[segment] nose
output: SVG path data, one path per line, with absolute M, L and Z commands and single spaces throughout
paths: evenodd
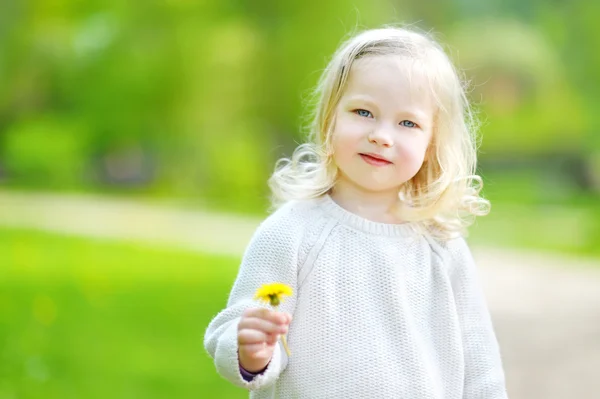
M 392 132 L 384 126 L 379 126 L 374 129 L 368 136 L 368 142 L 376 144 L 379 146 L 386 147 L 392 147 L 394 144 L 393 139 Z

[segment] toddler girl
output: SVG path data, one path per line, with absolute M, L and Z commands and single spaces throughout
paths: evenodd
M 226 308 L 213 319 L 206 332 L 205 347 L 215 361 L 217 372 L 234 384 L 251 390 L 251 398 L 317 398 L 498 399 L 507 398 L 499 349 L 486 303 L 478 282 L 475 264 L 462 234 L 474 217 L 488 213 L 489 203 L 478 195 L 482 181 L 475 175 L 476 151 L 473 120 L 459 75 L 440 46 L 427 35 L 396 27 L 364 31 L 345 42 L 334 55 L 318 83 L 319 96 L 309 142 L 299 146 L 291 158 L 280 160 L 270 182 L 276 209 L 258 228 L 246 250 Z M 289 285 L 294 293 L 274 311 L 252 299 L 259 286 L 275 282 Z M 292 354 L 289 358 L 277 337 L 285 333 Z

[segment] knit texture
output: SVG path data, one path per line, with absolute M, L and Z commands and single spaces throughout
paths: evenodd
M 346 210 L 326 195 L 313 200 L 289 202 L 266 219 L 256 231 L 246 250 L 226 307 L 211 322 L 205 334 L 205 348 L 215 361 L 217 372 L 234 384 L 250 390 L 250 398 L 317 398 L 498 399 L 507 398 L 504 375 L 499 349 L 474 262 L 466 243 L 461 237 L 443 243 L 417 231 L 412 224 L 396 225 L 372 222 Z M 237 325 L 244 310 L 249 307 L 265 306 L 251 299 L 261 285 L 272 282 L 286 283 L 294 289 L 294 296 L 286 299 L 279 308 L 292 314 L 293 318 L 287 337 L 292 354 L 289 360 L 279 344 L 267 369 L 248 383 L 241 377 L 237 355 Z

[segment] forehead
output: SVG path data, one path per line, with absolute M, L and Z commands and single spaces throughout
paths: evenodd
M 351 68 L 344 94 L 363 94 L 383 99 L 395 98 L 399 96 L 405 98 L 409 97 L 414 100 L 431 101 L 431 87 L 422 62 L 405 57 L 388 55 L 386 56 L 371 56 L 360 59 L 354 62 Z

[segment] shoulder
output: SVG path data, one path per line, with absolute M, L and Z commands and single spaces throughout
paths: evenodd
M 426 235 L 425 237 L 434 253 L 438 256 L 448 269 L 450 273 L 454 272 L 458 268 L 468 267 L 474 263 L 471 251 L 465 238 L 461 235 L 449 239 L 443 240 L 434 237 L 430 235 Z
M 469 254 L 470 252 L 469 246 L 466 240 L 463 236 L 459 236 L 445 240 L 442 240 L 433 238 L 434 243 L 433 245 L 437 247 L 438 250 L 448 253 L 451 257 L 455 258 L 459 258 Z
M 272 245 L 299 248 L 304 240 L 308 230 L 312 230 L 312 226 L 323 216 L 322 211 L 313 200 L 293 200 L 282 205 L 274 211 L 260 223 L 253 236 L 250 244 L 265 243 Z
M 282 205 L 270 214 L 259 226 L 258 230 L 285 230 L 288 234 L 302 231 L 317 218 L 322 216 L 322 211 L 317 205 L 314 200 L 293 200 Z

